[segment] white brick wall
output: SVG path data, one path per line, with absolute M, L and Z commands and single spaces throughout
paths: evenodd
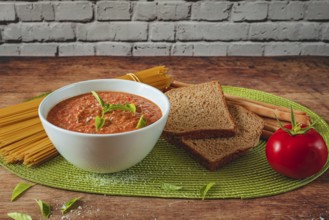
M 55 17 L 53 6 L 51 3 L 46 2 L 43 2 L 39 3 L 17 3 L 16 6 L 16 13 L 19 20 L 24 21 L 43 21 L 41 20 L 50 21 L 54 21 Z
M 95 55 L 95 52 L 94 45 L 87 43 L 72 43 L 66 44 L 67 43 L 59 45 L 58 52 L 59 56 L 91 56 Z
M 228 51 L 228 55 L 231 56 L 261 56 L 263 53 L 263 45 L 257 43 L 241 42 L 243 43 L 233 43 L 229 45 Z
M 194 46 L 194 55 L 197 56 L 226 56 L 227 54 L 227 44 L 221 43 L 195 43 Z
M 55 16 L 55 20 L 58 21 L 90 21 L 93 17 L 93 4 L 90 2 L 72 1 L 74 2 L 66 2 L 52 3 L 54 7 Z
M 90 0 L 45 0 L 21 1 L 0 0 L 0 56 L 83 56 L 87 55 L 106 56 L 280 56 L 303 55 L 329 56 L 329 0 L 296 0 L 292 1 L 284 0 L 222 0 L 218 1 L 210 0 L 127 0 L 123 1 L 111 0 L 102 0 L 98 1 Z
M 170 54 L 170 45 L 165 43 L 136 43 L 133 47 L 133 56 L 169 56 Z
M 290 20 L 302 20 L 304 16 L 305 12 L 305 3 L 297 1 L 273 1 L 269 6 L 269 12 L 268 16 L 269 20 L 277 21 Z
M 130 10 L 131 6 L 129 2 L 121 1 L 115 1 L 117 2 L 111 1 L 101 1 L 96 4 L 97 9 L 96 10 L 97 15 L 96 13 L 97 20 L 105 21 L 112 20 L 130 20 L 131 16 Z
M 267 18 L 268 6 L 268 2 L 263 1 L 251 2 L 246 1 L 244 2 L 238 2 L 234 3 L 232 11 L 232 20 L 235 21 L 261 21 L 266 19 Z
M 2 22 L 11 21 L 15 21 L 16 17 L 15 9 L 15 5 L 12 3 L 0 3 L 0 21 Z
M 58 22 L 51 23 L 47 23 L 43 22 L 39 23 L 30 22 L 28 23 L 15 23 L 9 24 L 4 27 L 3 34 L 3 41 L 32 42 L 40 42 L 57 41 L 61 42 L 66 41 L 71 41 L 75 39 L 75 25 L 70 23 L 56 23 Z
M 228 19 L 229 15 L 229 10 L 232 5 L 230 2 L 197 2 L 192 5 L 191 20 L 195 20 L 202 21 L 202 20 L 207 21 L 220 21 Z
M 270 45 L 266 45 L 264 49 L 264 55 L 266 56 L 270 56 L 287 55 L 298 55 L 301 53 L 301 49 L 299 45 L 299 43 L 289 44 L 288 46 L 288 43 L 274 43 Z
M 114 42 L 109 43 L 105 42 L 106 43 L 100 43 L 96 44 L 96 55 L 105 56 L 131 56 L 132 54 L 132 47 L 130 43 L 126 43 Z
M 329 18 L 329 2 L 325 0 L 323 1 L 310 1 L 307 5 L 306 16 L 306 20 L 328 20 Z
M 134 9 L 132 13 L 132 20 L 147 21 L 152 21 L 157 19 L 157 4 L 154 2 L 138 2 L 134 5 Z
M 150 26 L 149 37 L 151 41 L 174 41 L 175 39 L 175 23 L 171 22 L 154 22 L 149 25 Z
M 57 45 L 53 44 L 43 44 L 38 43 L 34 44 L 22 44 L 20 48 L 20 55 L 25 56 L 55 56 L 57 52 Z

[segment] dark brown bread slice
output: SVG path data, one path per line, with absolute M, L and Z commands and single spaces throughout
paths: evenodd
M 169 139 L 170 143 L 178 144 L 184 148 L 198 161 L 204 166 L 208 169 L 213 171 L 224 165 L 228 163 L 234 159 L 242 155 L 250 149 L 258 144 L 262 131 L 264 124 L 263 120 L 258 116 L 240 106 L 234 105 L 229 105 L 229 110 L 232 115 L 236 121 L 238 126 L 236 135 L 234 137 L 224 138 L 196 139 L 182 138 L 171 136 L 166 136 L 167 140 Z
M 236 124 L 228 110 L 226 101 L 220 84 L 216 81 L 212 81 L 207 83 L 197 84 L 192 86 L 174 89 L 166 92 L 171 105 L 168 120 L 164 132 L 165 133 L 177 136 L 182 136 L 192 138 L 228 137 L 235 135 Z

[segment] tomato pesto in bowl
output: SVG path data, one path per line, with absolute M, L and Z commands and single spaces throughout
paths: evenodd
M 74 83 L 58 89 L 46 96 L 39 106 L 38 113 L 42 124 L 50 140 L 61 155 L 69 162 L 77 167 L 87 171 L 99 173 L 109 173 L 118 172 L 129 168 L 135 165 L 144 159 L 152 150 L 158 141 L 166 123 L 170 109 L 170 104 L 168 99 L 164 93 L 157 89 L 148 85 L 141 83 L 127 80 L 111 79 L 97 79 Z
M 97 92 L 98 97 L 90 93 L 79 95 L 62 101 L 52 108 L 48 114 L 47 119 L 49 122 L 57 126 L 69 130 L 84 133 L 106 134 L 110 134 L 130 131 L 142 128 L 153 123 L 161 118 L 162 114 L 160 108 L 151 101 L 143 97 L 136 95 L 123 92 L 103 91 L 101 92 Z M 102 120 L 101 124 L 97 124 L 98 120 Z M 105 108 L 107 108 L 105 113 L 103 114 Z

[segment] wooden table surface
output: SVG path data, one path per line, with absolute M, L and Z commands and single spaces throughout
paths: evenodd
M 274 94 L 290 99 L 310 108 L 328 122 L 329 118 L 329 57 L 297 57 L 257 58 L 223 57 L 216 58 L 170 57 L 98 57 L 24 58 L 20 57 L 10 58 L 1 57 L 0 62 L 0 108 L 18 103 L 44 92 L 53 90 L 71 83 L 84 80 L 100 78 L 109 78 L 121 75 L 128 72 L 134 72 L 159 65 L 166 65 L 175 79 L 189 83 L 195 83 L 213 80 L 219 80 L 224 85 L 243 87 L 265 91 Z M 7 212 L 21 212 L 30 214 L 34 219 L 40 219 L 40 213 L 34 199 L 40 199 L 52 204 L 54 210 L 50 219 L 237 219 L 241 218 L 260 219 L 329 219 L 329 173 L 327 172 L 315 181 L 299 189 L 279 195 L 263 198 L 242 200 L 238 199 L 198 200 L 116 196 L 109 196 L 68 191 L 37 185 L 30 189 L 18 201 L 10 202 L 11 193 L 14 186 L 23 180 L 0 166 L 0 219 L 6 219 Z M 76 209 L 63 217 L 60 212 L 61 204 L 70 199 L 82 195 L 81 209 Z

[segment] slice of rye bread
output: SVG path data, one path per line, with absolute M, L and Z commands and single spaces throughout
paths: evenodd
M 165 93 L 170 101 L 170 111 L 167 123 L 164 129 L 164 133 L 165 133 L 177 136 L 182 136 L 192 138 L 229 137 L 235 135 L 236 124 L 228 110 L 227 104 L 221 87 L 218 81 L 212 81 L 210 82 L 198 84 L 187 87 L 178 88 L 170 90 Z
M 184 148 L 188 153 L 209 170 L 213 171 L 221 167 L 244 154 L 259 143 L 260 138 L 264 125 L 264 121 L 257 115 L 238 105 L 229 105 L 229 110 L 236 121 L 238 125 L 237 132 L 234 137 L 224 138 L 193 139 L 177 137 L 178 136 L 164 136 L 168 141 Z

